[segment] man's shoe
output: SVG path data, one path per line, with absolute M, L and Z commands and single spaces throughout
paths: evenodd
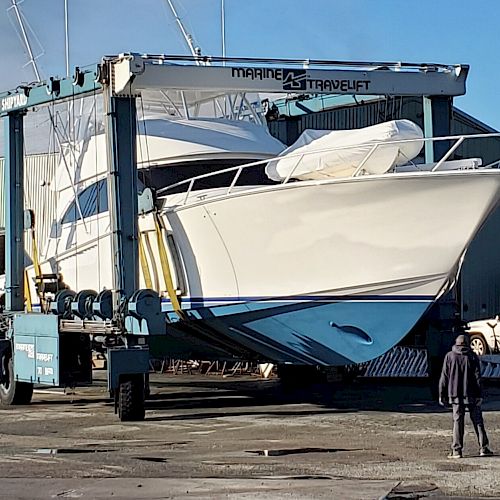
M 493 451 L 487 447 L 480 451 L 480 455 L 481 457 L 492 456 L 494 455 Z
M 458 451 L 452 451 L 448 456 L 448 458 L 453 459 L 461 459 L 462 457 L 462 453 Z

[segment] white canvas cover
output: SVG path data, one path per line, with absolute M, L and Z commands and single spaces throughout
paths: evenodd
M 409 120 L 395 120 L 359 129 L 338 131 L 316 130 L 305 130 L 294 144 L 281 153 L 279 159 L 271 161 L 266 167 L 266 173 L 269 178 L 278 181 L 285 179 L 292 173 L 292 178 L 303 180 L 323 179 L 327 177 L 344 177 L 351 176 L 369 153 L 375 144 L 380 144 L 372 154 L 363 166 L 364 173 L 373 174 L 383 174 L 394 166 L 402 165 L 407 163 L 418 155 L 423 145 L 423 132 L 416 124 Z M 414 141 L 412 142 L 399 142 L 395 144 L 383 144 L 391 141 Z
M 228 158 L 256 160 L 274 157 L 283 151 L 285 146 L 279 141 L 270 135 L 267 128 L 250 122 L 241 120 L 209 119 L 164 119 L 150 118 L 139 124 L 138 148 L 139 162 L 148 161 L 152 164 L 170 164 L 178 162 Z

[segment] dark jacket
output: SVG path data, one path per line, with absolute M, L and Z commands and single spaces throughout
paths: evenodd
M 474 403 L 477 399 L 482 398 L 480 364 L 478 356 L 467 346 L 454 345 L 451 352 L 447 353 L 445 358 L 439 383 L 439 396 L 444 402 L 447 398 L 450 403 Z

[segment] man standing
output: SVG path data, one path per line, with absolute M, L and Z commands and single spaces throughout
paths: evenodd
M 448 458 L 462 458 L 462 454 L 464 435 L 464 426 L 465 408 L 468 407 L 469 412 L 480 447 L 480 456 L 489 456 L 494 454 L 489 448 L 489 442 L 485 429 L 481 409 L 482 395 L 479 357 L 470 349 L 468 336 L 460 335 L 456 339 L 455 344 L 445 358 L 439 383 L 439 402 L 443 407 L 446 401 L 452 405 L 453 413 L 453 434 L 452 451 Z

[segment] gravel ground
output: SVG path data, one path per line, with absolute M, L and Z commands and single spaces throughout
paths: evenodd
M 152 399 L 148 402 L 146 420 L 138 423 L 119 423 L 102 382 L 68 396 L 56 390 L 36 393 L 31 406 L 0 408 L 0 476 L 8 480 L 0 490 L 0 498 L 32 498 L 35 490 L 42 497 L 101 498 L 95 490 L 96 478 L 115 482 L 101 483 L 103 495 L 108 487 L 124 488 L 127 483 L 116 478 L 143 478 L 150 489 L 158 486 L 162 492 L 160 496 L 146 489 L 141 490 L 145 498 L 293 498 L 331 498 L 342 491 L 342 498 L 381 498 L 397 487 L 388 498 L 413 498 L 433 494 L 500 497 L 500 457 L 480 458 L 471 424 L 467 423 L 465 459 L 452 461 L 446 458 L 451 438 L 451 412 L 440 408 L 432 399 L 430 391 L 423 383 L 358 381 L 348 386 L 318 385 L 291 390 L 283 388 L 277 380 L 261 380 L 254 377 L 232 378 L 164 375 L 152 377 Z M 500 388 L 490 386 L 484 407 L 486 425 L 493 450 L 500 446 Z M 114 498 L 144 498 L 130 488 L 142 488 L 137 481 L 126 490 L 130 496 L 119 496 L 116 489 Z M 77 494 L 71 484 L 93 486 L 95 493 Z M 45 489 L 26 478 L 48 479 Z

